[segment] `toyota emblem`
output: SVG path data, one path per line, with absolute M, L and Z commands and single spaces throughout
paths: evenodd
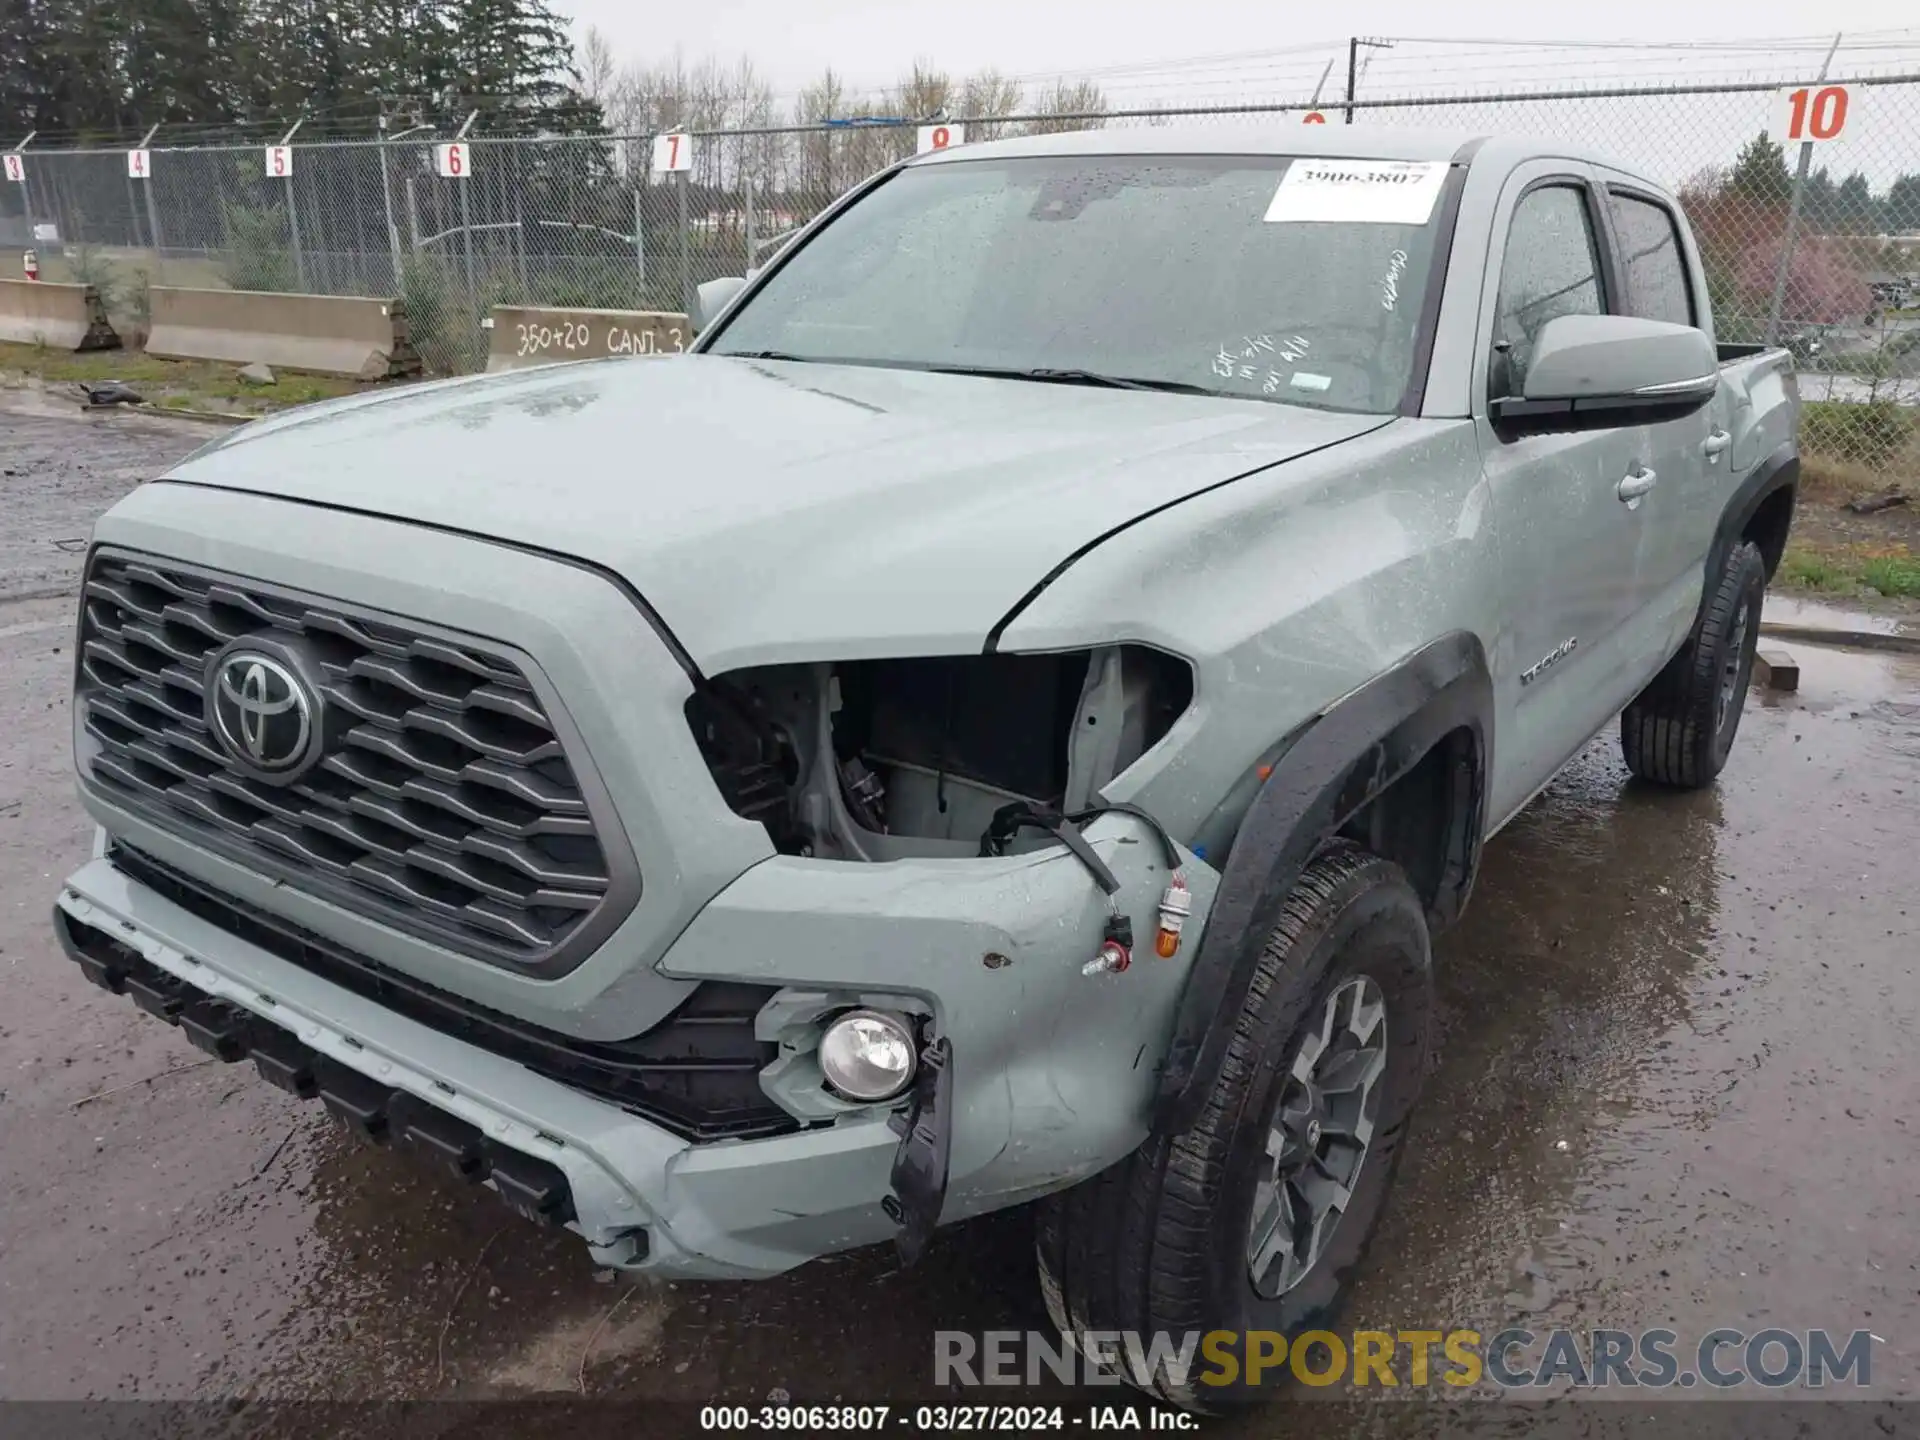
M 321 732 L 314 691 L 291 664 L 243 643 L 220 653 L 209 666 L 206 709 L 210 727 L 219 744 L 242 770 L 266 779 L 287 781 L 302 773 L 317 757 Z

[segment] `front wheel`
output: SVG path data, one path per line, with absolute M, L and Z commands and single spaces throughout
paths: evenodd
M 1343 843 L 1322 853 L 1302 872 L 1243 994 L 1222 998 L 1233 1014 L 1233 1036 L 1214 1073 L 1194 1077 L 1206 1096 L 1198 1121 L 1182 1131 L 1156 1130 L 1137 1153 L 1085 1184 L 1041 1204 L 1037 1245 L 1042 1292 L 1062 1332 L 1132 1331 L 1146 1354 L 1163 1333 L 1177 1349 L 1187 1336 L 1267 1330 L 1292 1337 L 1331 1323 L 1382 1214 L 1424 1068 L 1434 1011 L 1430 953 L 1423 907 L 1399 866 Z M 1283 1370 L 1271 1369 L 1257 1386 L 1194 1353 L 1184 1375 L 1167 1366 L 1127 1378 L 1187 1410 L 1213 1412 L 1272 1394 Z
M 1764 559 L 1755 545 L 1743 541 L 1732 549 L 1712 591 L 1693 638 L 1621 716 L 1621 746 L 1628 769 L 1640 779 L 1675 788 L 1698 789 L 1710 784 L 1725 766 L 1740 723 L 1757 647 L 1767 579 Z

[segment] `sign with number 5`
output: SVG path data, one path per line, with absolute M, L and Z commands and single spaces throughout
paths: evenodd
M 277 145 L 266 147 L 265 154 L 266 175 L 273 178 L 289 178 L 293 171 L 293 151 L 291 146 Z
M 5 177 L 9 182 L 24 183 L 26 178 L 24 158 L 20 154 L 10 152 L 4 155 L 4 169 Z
M 435 148 L 437 174 L 444 178 L 462 178 L 469 173 L 471 156 L 468 145 L 462 142 L 438 144 Z
M 1779 113 L 1777 136 L 1782 143 L 1820 143 L 1840 138 L 1847 122 L 1850 103 L 1850 91 L 1843 85 L 1816 85 L 1778 92 L 1777 103 Z
M 653 144 L 651 170 L 656 174 L 689 172 L 692 167 L 692 148 L 691 137 L 684 133 L 670 133 L 655 137 Z

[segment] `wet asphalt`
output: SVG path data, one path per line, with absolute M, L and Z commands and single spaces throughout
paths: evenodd
M 1730 767 L 1712 791 L 1674 796 L 1630 783 L 1609 732 L 1491 844 L 1469 918 L 1440 942 L 1438 1054 L 1393 1200 L 1354 1299 L 1351 1323 L 1390 1329 L 1620 1327 L 1873 1330 L 1875 1395 L 1920 1398 L 1920 787 L 1920 659 L 1795 646 L 1803 671 L 1797 696 L 1754 691 Z M 1020 1213 L 944 1232 L 922 1265 L 903 1272 L 887 1249 L 824 1260 L 762 1285 L 633 1284 L 594 1272 L 577 1240 L 540 1232 L 404 1156 L 355 1146 L 317 1110 L 192 1050 L 178 1032 L 87 986 L 52 941 L 47 916 L 60 876 L 86 858 L 91 835 L 71 791 L 67 701 L 77 541 L 112 498 L 205 438 L 201 429 L 134 418 L 0 416 L 0 1223 L 0 1398 L 300 1396 L 337 1399 L 575 1393 L 645 1399 L 850 1401 L 929 1386 L 934 1330 L 1045 1329 Z M 1272 1433 L 1250 1418 L 1225 1433 Z

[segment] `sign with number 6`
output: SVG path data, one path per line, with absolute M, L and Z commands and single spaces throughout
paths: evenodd
M 689 172 L 692 168 L 692 141 L 689 135 L 677 132 L 656 136 L 653 142 L 651 170 L 656 174 Z
M 4 169 L 5 177 L 8 181 L 18 183 L 25 183 L 26 175 L 24 158 L 20 154 L 10 152 L 4 155 Z
M 1850 91 L 1843 85 L 1816 85 L 1778 92 L 1777 101 L 1779 112 L 1777 135 L 1781 143 L 1824 142 L 1840 138 L 1847 122 L 1850 104 Z
M 274 178 L 289 178 L 293 171 L 293 148 L 284 144 L 265 147 L 265 165 L 267 176 Z
M 956 123 L 945 123 L 918 127 L 917 153 L 924 154 L 964 144 L 964 126 Z
M 471 156 L 468 145 L 462 142 L 436 144 L 435 151 L 437 173 L 444 178 L 461 178 L 469 173 Z

